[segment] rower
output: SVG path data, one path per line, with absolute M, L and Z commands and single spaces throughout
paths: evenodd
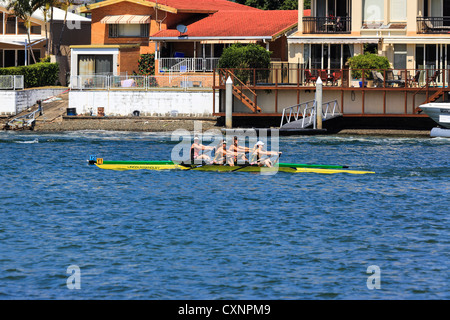
M 283 152 L 267 151 L 263 150 L 264 142 L 260 141 L 258 141 L 254 146 L 251 159 L 250 164 L 253 165 L 255 164 L 261 167 L 263 166 L 272 167 L 272 162 L 270 159 L 271 156 L 281 155 L 282 153 Z M 260 157 L 263 156 L 268 156 L 264 158 Z
M 199 143 L 199 139 L 198 136 L 194 136 L 194 142 L 191 146 L 190 153 L 190 158 L 192 163 L 196 162 L 200 160 L 209 162 L 211 158 L 207 155 L 202 153 L 202 154 L 199 152 L 206 150 L 211 150 L 215 149 L 213 147 L 205 146 Z
M 222 141 L 222 144 L 217 146 L 216 149 L 214 158 L 212 162 L 214 164 L 224 165 L 226 163 L 227 155 L 226 143 L 223 139 Z
M 230 166 L 234 166 L 238 161 L 241 162 L 242 160 L 242 164 L 244 164 L 249 161 L 248 160 L 244 154 L 250 152 L 250 149 L 247 147 L 243 147 L 238 145 L 238 140 L 237 136 L 234 136 L 233 143 L 230 147 L 229 150 L 228 163 Z

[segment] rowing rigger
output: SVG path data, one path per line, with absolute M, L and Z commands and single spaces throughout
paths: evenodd
M 366 171 L 351 170 L 344 166 L 325 165 L 305 164 L 283 163 L 279 163 L 275 166 L 270 168 L 256 165 L 245 164 L 232 166 L 227 165 L 207 164 L 174 163 L 173 161 L 107 161 L 102 158 L 97 158 L 92 155 L 88 161 L 90 165 L 94 165 L 101 169 L 116 170 L 120 171 L 131 170 L 179 170 L 205 171 L 226 172 L 234 172 L 238 171 L 245 172 L 261 172 L 264 170 L 265 172 L 273 170 L 276 171 L 292 173 L 314 173 L 331 174 L 338 173 L 361 174 L 373 174 L 376 172 Z

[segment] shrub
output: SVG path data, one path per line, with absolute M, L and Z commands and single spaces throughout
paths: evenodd
M 141 54 L 139 59 L 138 62 L 138 75 L 148 76 L 149 75 L 154 75 L 155 73 L 155 56 L 152 52 L 152 54 Z
M 353 78 L 362 78 L 362 69 L 366 69 L 369 71 L 365 71 L 365 78 L 367 79 L 371 77 L 371 70 L 382 70 L 389 69 L 390 65 L 389 61 L 386 57 L 371 53 L 367 53 L 363 55 L 357 55 L 353 57 L 348 59 L 349 66 L 352 70 Z
M 58 63 L 50 63 L 45 62 L 41 63 L 37 63 L 32 65 L 26 66 L 11 67 L 5 68 L 0 68 L 0 75 L 24 75 L 24 87 L 27 88 L 40 87 L 47 86 L 51 86 L 55 85 L 59 75 L 59 67 Z
M 218 67 L 224 69 L 270 69 L 270 57 L 272 53 L 260 46 L 255 44 L 244 45 L 240 44 L 234 44 L 226 49 L 225 48 L 219 60 Z M 253 71 L 247 70 L 238 70 L 235 74 L 239 79 L 245 83 L 252 77 Z M 264 77 L 267 76 L 260 73 L 269 73 L 269 70 L 263 70 L 258 72 L 259 76 Z

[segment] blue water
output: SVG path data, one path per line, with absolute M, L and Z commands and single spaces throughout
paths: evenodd
M 0 132 L 0 188 L 0 299 L 414 299 L 449 299 L 449 271 L 450 139 L 339 136 L 291 137 L 281 138 L 282 162 L 349 165 L 352 169 L 374 170 L 374 175 L 336 175 L 280 173 L 270 176 L 240 172 L 232 173 L 197 172 L 111 171 L 88 166 L 86 160 L 92 153 L 110 160 L 165 160 L 176 143 L 164 134 L 107 132 L 31 133 Z M 80 289 L 69 290 L 67 267 L 77 265 L 80 271 Z M 378 288 L 368 289 L 368 266 L 379 266 Z

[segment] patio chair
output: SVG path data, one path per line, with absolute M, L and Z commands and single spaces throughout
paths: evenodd
M 338 81 L 342 79 L 342 73 L 341 71 L 337 71 L 332 73 L 332 85 L 335 86 L 335 85 L 338 86 Z
M 386 78 L 387 76 L 386 84 L 391 87 L 392 87 L 395 85 L 397 85 L 399 87 L 404 87 L 406 82 L 404 81 L 406 80 L 395 80 L 394 77 L 393 70 L 387 70 L 386 73 Z
M 305 84 L 310 84 L 311 82 L 314 86 L 317 80 L 317 77 L 316 76 L 312 76 L 311 71 L 307 69 L 306 71 L 305 69 Z
M 336 31 L 344 31 L 344 25 L 341 20 L 341 18 L 339 15 L 336 19 L 336 27 L 335 25 Z
M 384 83 L 384 78 L 382 74 L 380 72 L 376 71 L 372 71 L 372 76 L 374 80 L 374 83 L 375 87 L 383 87 Z
M 435 71 L 433 75 L 431 77 L 427 77 L 427 84 L 434 83 L 435 86 L 437 86 L 437 84 L 436 80 L 440 73 L 440 71 L 438 70 L 436 71 Z
M 419 87 L 419 80 L 421 72 L 419 69 L 418 72 L 417 70 L 414 77 L 409 79 L 408 82 L 409 87 L 415 87 L 415 86 Z
M 325 82 L 325 85 L 328 85 L 328 82 L 334 83 L 333 82 L 332 80 L 333 80 L 332 76 L 328 75 L 327 71 L 325 70 L 319 70 L 319 75 L 322 81 Z

